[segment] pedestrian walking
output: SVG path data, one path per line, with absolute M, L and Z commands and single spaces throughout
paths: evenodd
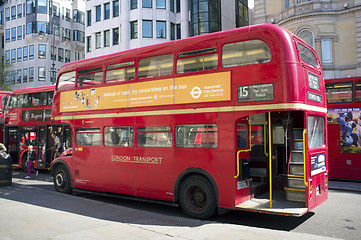
M 27 158 L 28 162 L 28 168 L 27 166 L 28 171 L 28 175 L 24 178 L 31 178 L 31 174 L 32 172 L 36 173 L 36 176 L 38 176 L 38 171 L 34 170 L 33 165 L 35 160 L 36 162 L 37 158 L 37 155 L 35 150 L 34 150 L 32 145 L 29 145 L 28 150 L 28 154 Z

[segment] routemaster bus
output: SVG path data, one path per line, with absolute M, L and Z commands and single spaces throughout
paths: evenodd
M 51 110 L 54 92 L 54 86 L 47 86 L 43 87 L 18 89 L 11 92 L 8 103 L 4 112 L 5 118 L 5 144 L 13 160 L 13 167 L 17 167 L 27 171 L 27 154 L 29 145 L 33 145 L 36 152 L 37 152 L 39 161 L 36 161 L 34 167 L 40 169 L 49 169 L 52 160 L 54 155 L 54 139 L 50 136 L 53 133 L 64 140 L 62 141 L 64 148 L 71 147 L 71 135 L 70 126 L 59 125 L 55 126 L 51 126 Z
M 205 219 L 229 209 L 236 209 L 295 216 L 303 215 L 328 199 L 328 184 L 326 128 L 327 112 L 324 79 L 320 62 L 314 50 L 299 38 L 281 27 L 266 24 L 235 29 L 140 48 L 66 64 L 60 69 L 55 90 L 52 114 L 54 124 L 69 124 L 72 130 L 73 144 L 72 154 L 58 158 L 52 162 L 51 169 L 56 190 L 65 193 L 90 191 L 95 193 L 140 199 L 155 200 L 178 205 L 191 217 Z
M 361 180 L 361 77 L 354 77 L 350 78 L 330 79 L 325 81 L 328 106 L 328 132 L 329 156 L 329 177 L 337 179 Z
M 4 141 L 4 134 L 3 129 L 4 131 L 4 125 L 5 119 L 3 113 L 5 107 L 8 99 L 8 97 L 11 92 L 12 91 L 1 91 L 0 89 L 0 142 L 3 143 Z

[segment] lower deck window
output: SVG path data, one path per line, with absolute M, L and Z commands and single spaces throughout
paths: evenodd
M 133 127 L 130 127 L 127 126 L 123 127 L 105 127 L 104 130 L 104 142 L 105 146 L 123 146 L 121 147 L 133 146 Z
M 81 129 L 77 129 L 76 132 L 76 144 L 80 146 L 82 145 L 93 146 L 97 146 L 101 145 L 101 136 L 100 129 L 98 128 L 86 128 Z
M 162 126 L 160 127 L 138 127 L 137 130 L 137 145 L 141 147 L 171 147 L 172 145 L 172 134 L 170 131 L 170 127 L 166 127 Z
M 217 125 L 180 125 L 176 127 L 176 146 L 184 148 L 216 148 L 218 144 L 218 132 Z

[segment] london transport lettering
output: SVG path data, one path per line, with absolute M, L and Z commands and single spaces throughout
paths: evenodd
M 139 163 L 156 164 L 161 164 L 162 160 L 162 157 L 146 157 L 136 156 L 130 157 L 132 156 L 113 155 L 111 158 L 111 161 L 114 162 L 130 162 Z

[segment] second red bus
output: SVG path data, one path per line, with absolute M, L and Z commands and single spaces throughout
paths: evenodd
M 68 126 L 59 125 L 53 126 L 51 123 L 51 111 L 53 100 L 54 90 L 54 86 L 47 86 L 43 87 L 29 88 L 13 90 L 9 96 L 9 100 L 4 113 L 5 117 L 5 145 L 8 149 L 8 151 L 13 160 L 13 167 L 21 168 L 27 172 L 27 161 L 28 145 L 33 145 L 40 161 L 36 161 L 34 167 L 38 169 L 48 169 L 52 160 L 54 159 L 54 141 L 51 137 L 52 132 L 62 139 L 63 147 L 67 148 L 71 147 L 71 132 Z

